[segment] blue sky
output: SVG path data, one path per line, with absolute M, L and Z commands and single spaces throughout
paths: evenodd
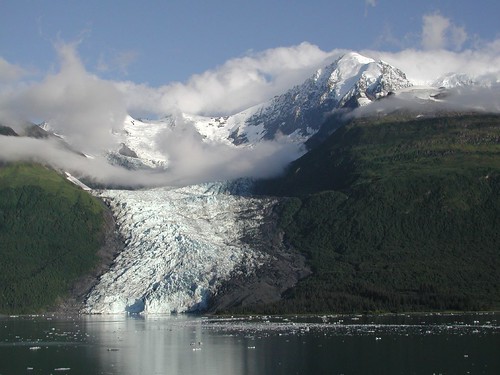
M 500 3 L 496 0 L 456 1 L 405 1 L 363 0 L 343 1 L 321 0 L 255 0 L 251 1 L 229 0 L 105 1 L 83 0 L 0 0 L 0 56 L 10 63 L 31 71 L 35 75 L 42 75 L 54 68 L 58 61 L 54 43 L 80 41 L 77 49 L 86 69 L 106 79 L 124 80 L 158 86 L 174 81 L 184 82 L 193 74 L 198 74 L 221 65 L 228 60 L 273 48 L 293 46 L 307 41 L 325 51 L 341 48 L 356 50 L 370 49 L 389 51 L 422 47 L 422 18 L 428 14 L 439 14 L 467 33 L 467 39 L 459 48 L 464 49 L 479 40 L 490 41 L 499 37 L 498 19 L 500 12 Z

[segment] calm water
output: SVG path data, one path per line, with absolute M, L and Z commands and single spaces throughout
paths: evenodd
M 302 318 L 271 318 L 225 319 L 179 316 L 147 316 L 54 317 L 50 316 L 0 318 L 0 374 L 132 374 L 136 375 L 165 374 L 257 374 L 483 374 L 500 374 L 500 314 L 476 314 L 468 315 L 331 316 Z

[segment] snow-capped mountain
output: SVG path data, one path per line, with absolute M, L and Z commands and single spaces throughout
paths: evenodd
M 267 296 L 274 287 L 276 299 L 285 288 L 292 286 L 300 276 L 306 274 L 304 265 L 293 256 L 276 256 L 265 251 L 269 246 L 258 246 L 259 228 L 269 217 L 269 210 L 274 201 L 227 194 L 220 184 L 204 184 L 177 189 L 167 188 L 139 191 L 106 191 L 102 193 L 116 216 L 119 228 L 125 239 L 125 249 L 116 259 L 111 269 L 105 273 L 87 298 L 85 312 L 92 313 L 140 312 L 156 313 L 181 312 L 207 308 L 209 299 L 218 294 L 221 285 L 236 276 L 243 289 L 226 289 L 226 297 L 216 302 L 219 306 L 231 304 L 233 298 L 254 298 L 248 290 L 248 284 L 261 285 L 262 281 L 249 276 L 266 266 L 280 287 L 265 285 Z M 348 53 L 318 72 L 302 84 L 271 100 L 231 116 L 210 118 L 185 114 L 168 116 L 158 121 L 141 121 L 129 117 L 125 120 L 123 132 L 117 135 L 120 139 L 120 148 L 108 154 L 108 160 L 131 169 L 154 168 L 169 168 L 170 156 L 161 139 L 171 136 L 201 137 L 205 143 L 223 144 L 227 147 L 250 147 L 264 140 L 273 140 L 282 136 L 286 142 L 301 143 L 318 130 L 324 117 L 335 109 L 352 108 L 364 105 L 391 92 L 411 85 L 401 71 L 383 62 L 378 62 L 355 53 Z M 250 235 L 251 243 L 243 241 Z
M 280 294 L 309 272 L 296 255 L 285 254 L 283 241 L 275 240 L 272 246 L 264 245 L 259 235 L 263 223 L 270 221 L 275 201 L 233 194 L 219 182 L 178 188 L 167 187 L 155 189 L 130 191 L 109 190 L 99 193 L 109 204 L 116 218 L 120 232 L 125 239 L 125 248 L 116 258 L 112 266 L 101 278 L 86 300 L 85 313 L 147 312 L 154 313 L 182 312 L 208 308 L 210 298 L 227 293 L 216 304 L 223 307 L 256 294 L 253 288 L 262 283 L 262 278 L 253 276 L 263 269 L 269 283 L 261 287 L 269 297 L 279 299 Z M 302 144 L 319 130 L 326 116 L 337 110 L 348 111 L 358 107 L 369 109 L 368 104 L 386 106 L 386 100 L 376 101 L 394 91 L 399 98 L 398 105 L 404 102 L 440 102 L 448 88 L 476 85 L 476 81 L 465 75 L 451 74 L 439 79 L 430 87 L 414 87 L 402 71 L 384 62 L 374 60 L 356 53 L 347 53 L 314 74 L 304 82 L 266 102 L 229 116 L 210 117 L 181 113 L 171 114 L 160 120 L 140 120 L 127 116 L 122 131 L 114 134 L 119 148 L 107 152 L 108 161 L 131 170 L 152 169 L 161 171 L 175 168 L 175 155 L 170 151 L 180 143 L 181 157 L 194 159 L 196 150 L 182 145 L 225 146 L 216 152 L 202 154 L 212 156 L 231 150 L 250 149 L 265 142 Z M 220 168 L 226 168 L 232 160 L 221 158 Z M 226 288 L 236 278 L 237 289 Z M 278 248 L 274 254 L 264 250 L 274 246 Z M 42 126 L 50 131 L 50 122 Z M 193 140 L 183 144 L 186 138 Z
M 164 168 L 168 166 L 168 154 L 158 146 L 157 140 L 161 133 L 175 125 L 170 117 L 157 121 L 143 121 L 127 116 L 124 122 L 124 128 L 123 133 L 117 135 L 120 142 L 120 147 L 116 150 L 111 150 L 108 154 L 108 160 L 113 164 L 120 165 L 132 170 L 148 168 Z
M 303 142 L 318 130 L 326 115 L 334 110 L 346 107 L 352 108 L 366 104 L 389 93 L 412 85 L 403 72 L 381 61 L 376 61 L 357 53 L 351 52 L 342 56 L 332 63 L 324 68 L 319 70 L 302 84 L 292 88 L 285 93 L 277 96 L 262 104 L 255 106 L 233 116 L 205 119 L 200 117 L 190 116 L 185 116 L 195 123 L 199 132 L 212 140 L 216 134 L 230 140 L 236 144 L 253 143 L 265 139 L 269 140 L 278 137 L 286 136 L 291 142 Z
M 331 64 L 318 71 L 301 85 L 296 86 L 284 94 L 276 97 L 255 110 L 253 114 L 245 120 L 245 123 L 234 129 L 231 137 L 236 143 L 248 141 L 253 127 L 263 129 L 259 134 L 263 139 L 273 139 L 278 134 L 289 135 L 296 134 L 307 138 L 316 132 L 324 121 L 326 115 L 336 109 L 346 108 L 353 108 L 367 104 L 376 99 L 386 95 L 390 92 L 412 86 L 402 71 L 385 63 L 352 52 L 344 55 Z
M 351 52 L 342 56 L 329 65 L 319 70 L 303 83 L 292 88 L 283 94 L 277 96 L 266 102 L 229 116 L 209 117 L 187 114 L 178 114 L 174 116 L 168 116 L 158 121 L 141 121 L 128 118 L 125 122 L 125 135 L 122 142 L 128 150 L 132 150 L 145 165 L 155 167 L 168 165 L 168 156 L 154 141 L 156 136 L 166 129 L 182 126 L 191 126 L 208 142 L 230 145 L 252 145 L 265 140 L 279 140 L 283 142 L 303 143 L 312 135 L 317 132 L 326 116 L 334 110 L 345 108 L 350 109 L 367 104 L 392 92 L 411 86 L 410 82 L 402 71 L 384 62 L 379 61 Z

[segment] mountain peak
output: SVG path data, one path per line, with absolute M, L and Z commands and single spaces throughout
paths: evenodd
M 349 76 L 353 75 L 355 71 L 359 70 L 360 66 L 375 62 L 376 61 L 372 59 L 355 52 L 348 52 L 337 59 L 329 65 L 323 68 L 317 70 L 315 74 L 312 78 L 313 80 L 318 81 L 323 77 L 327 76 L 331 76 L 336 71 L 340 73 L 344 76 Z
M 302 84 L 294 87 L 282 95 L 277 96 L 262 106 L 247 119 L 244 125 L 237 128 L 233 135 L 234 141 L 247 139 L 247 134 L 251 131 L 251 127 L 258 126 L 265 130 L 259 133 L 264 139 L 272 139 L 279 133 L 287 135 L 294 134 L 307 138 L 315 133 L 328 114 L 335 110 L 345 108 L 353 108 L 364 105 L 391 92 L 412 85 L 402 71 L 384 62 L 375 60 L 355 52 L 347 52 L 329 65 L 316 71 L 314 75 Z
M 341 60 L 355 60 L 359 62 L 359 63 L 366 64 L 371 62 L 375 62 L 375 60 L 374 59 L 367 56 L 361 54 L 355 51 L 349 51 L 340 57 Z

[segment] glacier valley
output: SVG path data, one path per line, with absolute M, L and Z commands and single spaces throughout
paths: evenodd
M 114 214 L 124 247 L 87 296 L 83 312 L 93 314 L 122 313 L 162 313 L 204 311 L 217 311 L 279 301 L 284 292 L 310 273 L 302 256 L 285 246 L 277 222 L 275 208 L 280 202 L 273 198 L 259 198 L 248 195 L 248 182 L 205 182 L 217 179 L 255 178 L 270 168 L 275 173 L 307 151 L 304 143 L 316 135 L 318 143 L 346 121 L 338 121 L 321 130 L 324 119 L 337 113 L 339 120 L 356 109 L 356 116 L 372 113 L 380 114 L 405 106 L 412 108 L 423 102 L 435 110 L 438 105 L 446 108 L 448 100 L 458 93 L 453 87 L 474 86 L 476 81 L 464 75 L 449 75 L 426 87 L 414 86 L 402 71 L 385 63 L 351 52 L 339 57 L 329 65 L 317 71 L 306 81 L 267 101 L 232 115 L 187 114 L 175 111 L 158 120 L 136 119 L 127 114 L 122 128 L 113 133 L 115 148 L 102 151 L 108 164 L 134 172 L 149 172 L 166 178 L 160 185 L 169 184 L 183 187 L 158 187 L 147 190 L 103 190 L 96 193 L 107 203 Z M 149 186 L 139 176 L 131 186 Z M 82 187 L 78 178 L 68 173 L 68 179 Z M 44 130 L 56 132 L 48 122 L 44 124 Z

